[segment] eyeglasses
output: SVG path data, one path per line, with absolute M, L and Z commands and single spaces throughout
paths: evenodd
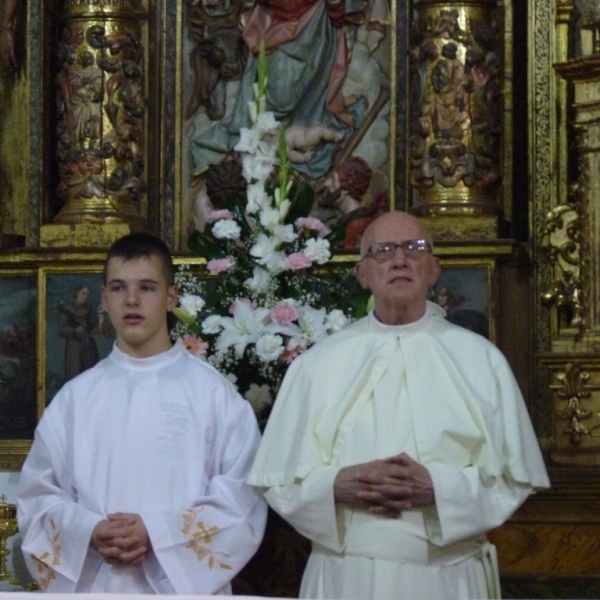
M 395 255 L 397 249 L 401 248 L 406 258 L 415 259 L 419 259 L 433 251 L 432 245 L 426 239 L 418 239 L 414 240 L 408 240 L 399 244 L 391 242 L 376 243 L 370 246 L 363 258 L 371 257 L 378 262 L 383 262 L 392 259 Z

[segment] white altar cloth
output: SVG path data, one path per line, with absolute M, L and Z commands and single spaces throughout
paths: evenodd
M 0 600 L 108 600 L 150 600 L 154 598 L 161 600 L 212 600 L 217 599 L 256 600 L 265 600 L 264 597 L 250 596 L 225 596 L 203 595 L 162 595 L 140 594 L 100 594 L 96 593 L 92 594 L 64 593 L 66 594 L 35 592 L 0 592 Z M 272 598 L 269 600 L 290 600 L 281 598 Z

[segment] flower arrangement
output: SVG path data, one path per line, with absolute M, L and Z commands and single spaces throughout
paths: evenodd
M 265 420 L 286 369 L 295 357 L 326 336 L 341 329 L 364 311 L 365 299 L 358 291 L 351 267 L 331 269 L 332 245 L 336 243 L 336 232 L 329 232 L 322 222 L 309 216 L 315 194 L 309 184 L 293 181 L 283 132 L 271 111 L 265 111 L 267 75 L 264 49 L 261 48 L 253 101 L 249 105 L 252 127 L 241 129 L 239 142 L 234 148 L 241 156 L 243 178 L 247 183 L 245 198 L 229 198 L 226 207 L 210 212 L 205 230 L 191 235 L 190 247 L 206 259 L 206 269 L 211 277 L 198 277 L 188 265 L 179 270 L 175 280 L 180 290 L 180 304 L 174 311 L 178 321 L 172 332 L 175 337 L 181 337 L 190 351 L 206 358 L 237 385 L 239 390 L 251 403 L 260 420 Z M 279 128 L 278 145 L 269 141 Z M 340 300 L 345 296 L 345 311 L 339 308 Z M 352 293 L 343 295 L 354 286 Z

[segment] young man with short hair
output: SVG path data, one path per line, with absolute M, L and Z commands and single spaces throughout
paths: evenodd
M 181 343 L 170 343 L 166 314 L 176 306 L 178 298 L 170 253 L 162 241 L 148 234 L 134 233 L 118 240 L 111 248 L 105 265 L 102 301 L 116 331 L 117 340 L 110 356 L 66 384 L 47 407 L 36 431 L 34 443 L 22 469 L 17 498 L 19 528 L 23 536 L 22 550 L 29 570 L 42 589 L 51 592 L 194 594 L 231 593 L 230 581 L 256 551 L 265 528 L 266 506 L 258 494 L 244 482 L 261 436 L 249 404 L 238 395 L 231 383 L 205 362 L 189 353 Z

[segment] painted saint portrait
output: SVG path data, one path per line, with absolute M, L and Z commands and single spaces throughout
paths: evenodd
M 430 299 L 442 307 L 448 313 L 446 317 L 449 321 L 473 331 L 489 339 L 491 337 L 489 313 L 490 309 L 489 300 L 489 269 L 485 267 L 444 267 L 441 276 L 431 292 Z
M 108 316 L 101 308 L 101 296 L 102 276 L 98 274 L 84 274 L 62 273 L 48 275 L 46 296 L 46 404 L 50 401 L 63 384 L 94 365 L 110 352 L 114 339 L 114 332 Z
M 18 276 L 2 275 L 0 281 L 0 439 L 31 439 L 37 422 L 36 402 L 36 280 L 34 276 Z

